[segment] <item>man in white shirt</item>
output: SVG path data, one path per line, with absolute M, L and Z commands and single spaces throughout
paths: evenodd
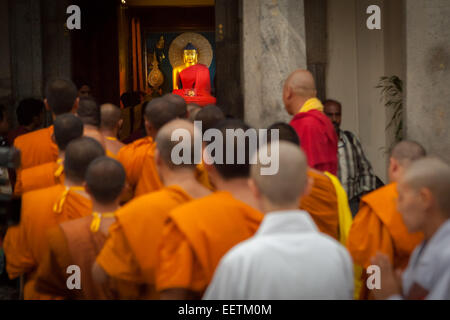
M 401 276 L 399 272 L 395 273 L 389 260 L 385 255 L 378 253 L 372 260 L 372 264 L 380 267 L 380 289 L 373 291 L 376 299 L 410 299 L 417 300 L 426 299 L 433 300 L 450 299 L 450 199 L 449 195 L 450 185 L 450 166 L 441 160 L 432 158 L 424 158 L 413 163 L 398 183 L 398 208 L 407 227 L 409 232 L 424 232 L 424 241 L 413 251 L 407 268 Z
M 297 210 L 300 197 L 307 193 L 311 183 L 308 179 L 306 158 L 302 151 L 292 143 L 281 142 L 262 147 L 258 152 L 267 155 L 267 147 L 275 153 L 279 147 L 279 171 L 274 175 L 261 175 L 261 163 L 252 166 L 249 185 L 258 200 L 261 212 L 265 213 L 265 217 L 255 236 L 239 244 L 229 251 L 220 262 L 213 279 L 203 298 L 206 299 L 351 299 L 353 295 L 353 275 L 351 259 L 347 250 L 332 238 L 319 232 L 308 212 Z

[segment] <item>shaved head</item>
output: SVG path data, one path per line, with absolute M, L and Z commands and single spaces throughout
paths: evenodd
M 52 81 L 47 84 L 45 92 L 47 103 L 52 113 L 56 115 L 60 115 L 66 113 L 71 112 L 75 104 L 77 97 L 78 91 L 75 85 L 72 81 L 68 80 L 61 79 L 57 79 Z
M 446 214 L 446 218 L 450 218 L 450 199 L 449 195 L 450 185 L 450 166 L 440 159 L 428 157 L 426 158 L 420 159 L 412 163 L 400 181 L 400 183 L 404 184 L 416 191 L 424 188 L 429 190 L 433 195 L 438 206 L 442 213 Z
M 158 151 L 163 162 L 170 168 L 174 170 L 176 169 L 187 168 L 195 170 L 196 166 L 194 162 L 194 131 L 199 129 L 194 128 L 194 124 L 188 120 L 180 119 L 175 120 L 171 121 L 165 125 L 159 130 L 155 140 Z M 180 144 L 186 147 L 182 149 L 190 150 L 190 163 L 174 164 L 172 157 L 172 152 L 175 146 Z M 178 140 L 172 141 L 172 135 L 176 129 L 186 130 L 190 135 L 190 139 L 187 139 L 188 137 Z M 179 155 L 182 156 L 182 150 Z
M 90 163 L 97 158 L 105 155 L 105 151 L 101 144 L 97 141 L 92 138 L 86 137 L 81 137 L 70 142 L 67 147 L 65 152 L 64 167 L 65 172 L 67 177 L 74 182 L 79 183 L 83 183 L 84 181 L 87 169 Z
M 298 96 L 309 98 L 316 96 L 316 90 L 315 81 L 312 73 L 307 70 L 299 69 L 290 74 L 290 75 L 287 79 L 285 85 L 286 86 L 292 89 L 293 93 Z
M 151 123 L 155 130 L 158 130 L 167 123 L 174 119 L 179 118 L 179 107 L 178 107 L 167 99 L 161 98 L 156 98 L 147 103 L 145 110 L 145 117 L 147 121 Z
M 278 130 L 279 136 L 279 140 L 281 141 L 285 141 L 290 142 L 298 146 L 300 146 L 300 141 L 298 135 L 293 127 L 286 123 L 282 122 L 277 122 L 268 127 L 268 141 L 271 141 L 271 134 L 272 136 L 271 130 Z
M 77 115 L 78 115 L 85 125 L 91 125 L 97 127 L 101 126 L 100 125 L 100 109 L 95 100 L 89 97 L 85 97 L 80 99 L 79 104 L 77 111 Z
M 194 121 L 196 116 L 198 113 L 202 108 L 200 105 L 192 103 L 188 104 L 187 103 L 188 118 L 190 121 Z
M 176 106 L 177 113 L 177 117 L 180 118 L 187 118 L 188 115 L 186 102 L 181 96 L 169 93 L 170 94 L 166 94 L 161 98 L 165 99 Z
M 218 107 L 214 105 L 208 105 L 200 110 L 197 114 L 195 118 L 195 121 L 201 121 L 202 123 L 202 129 L 203 133 L 207 130 L 211 128 L 215 128 L 216 126 L 220 121 L 225 119 L 225 115 L 222 110 Z
M 116 127 L 121 118 L 121 112 L 120 108 L 112 104 L 104 104 L 99 107 L 101 108 L 100 109 L 101 127 L 110 130 L 114 130 Z
M 87 169 L 85 179 L 89 192 L 96 201 L 103 204 L 109 204 L 115 202 L 120 195 L 124 187 L 126 175 L 123 166 L 116 160 L 105 156 L 97 158 L 90 163 Z
M 263 155 L 269 154 L 267 149 L 275 151 L 277 143 L 279 148 L 279 169 L 277 173 L 273 175 L 261 175 L 262 164 L 256 158 L 256 164 L 251 166 L 251 177 L 259 191 L 272 205 L 281 206 L 291 205 L 298 202 L 299 198 L 305 191 L 307 187 L 307 164 L 306 157 L 299 147 L 294 144 L 285 141 L 275 142 L 275 143 L 262 146 L 257 152 Z
M 398 161 L 401 166 L 405 168 L 410 167 L 411 163 L 417 160 L 426 156 L 426 151 L 419 143 L 412 141 L 405 140 L 396 144 L 393 148 L 391 152 L 390 157 Z
M 73 140 L 79 138 L 83 136 L 83 124 L 81 120 L 76 116 L 70 113 L 57 116 L 54 122 L 54 135 L 55 141 L 60 151 L 64 151 L 69 143 Z

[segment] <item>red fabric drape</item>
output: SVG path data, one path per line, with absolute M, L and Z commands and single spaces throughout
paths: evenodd
M 132 58 L 133 76 L 133 91 L 140 91 L 144 92 L 145 91 L 143 75 L 142 54 L 142 45 L 140 24 L 140 20 L 136 18 L 132 18 L 132 54 L 133 60 Z

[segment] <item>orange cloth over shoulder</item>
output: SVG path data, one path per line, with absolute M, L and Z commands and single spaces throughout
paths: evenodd
M 98 284 L 93 280 L 92 271 L 92 266 L 97 256 L 104 245 L 107 235 L 102 232 L 92 232 L 90 228 L 93 220 L 93 216 L 85 216 L 85 217 L 64 222 L 51 230 L 48 234 L 49 251 L 39 266 L 35 287 L 37 291 L 63 297 L 67 299 L 88 300 L 97 300 L 114 299 L 108 284 Z M 68 276 L 66 270 L 70 265 L 77 265 L 81 271 L 81 289 L 77 290 L 72 290 L 67 287 L 66 282 Z
M 154 191 L 161 189 L 163 186 L 157 171 L 154 156 L 156 145 L 151 137 L 146 137 L 137 140 L 130 144 L 120 149 L 117 157 L 124 167 L 127 175 L 127 182 L 134 191 L 134 195 L 135 197 Z
M 34 286 L 37 268 L 47 252 L 48 248 L 48 244 L 46 234 L 50 229 L 58 224 L 68 220 L 82 217 L 92 213 L 92 208 L 91 201 L 75 191 L 68 192 L 62 205 L 61 212 L 55 213 L 53 209 L 55 204 L 60 201 L 66 190 L 66 186 L 60 185 L 25 193 L 22 197 L 22 203 L 21 220 L 20 225 L 9 229 L 5 237 L 4 246 L 4 250 L 7 260 L 6 268 L 9 276 L 12 279 L 16 278 L 25 273 L 26 275 L 24 290 L 24 299 L 49 299 L 53 297 L 40 294 L 35 291 Z
M 314 182 L 310 193 L 302 198 L 300 202 L 300 209 L 307 211 L 311 216 L 318 227 L 320 231 L 338 240 L 339 240 L 339 224 L 338 201 L 335 188 L 330 179 L 325 175 L 315 170 L 309 169 L 308 172 L 308 176 L 314 179 Z
M 407 266 L 410 255 L 415 248 L 423 239 L 423 233 L 409 233 L 396 206 L 398 195 L 396 187 L 396 183 L 391 183 L 365 196 L 361 200 L 360 209 L 354 219 L 347 241 L 347 247 L 353 259 L 354 263 L 366 269 L 370 264 L 370 260 L 378 252 L 386 254 L 389 258 L 395 269 L 403 269 Z M 367 297 L 364 289 L 361 293 L 362 297 Z
M 158 265 L 156 277 L 157 290 L 161 292 L 166 289 L 177 288 L 183 288 L 201 294 L 205 291 L 213 276 L 215 270 L 220 260 L 232 247 L 254 235 L 263 219 L 263 214 L 243 202 L 236 199 L 228 192 L 218 191 L 206 197 L 192 201 L 171 211 L 169 215 L 169 219 L 164 228 L 162 240 L 158 255 Z
M 18 174 L 14 192 L 15 195 L 20 195 L 26 192 L 48 187 L 58 184 L 62 184 L 64 181 L 64 176 L 63 167 L 62 163 L 58 162 L 50 162 L 44 164 L 22 170 Z
M 58 157 L 58 146 L 52 141 L 53 130 L 53 126 L 52 126 L 38 130 L 19 136 L 14 141 L 14 147 L 21 151 L 21 165 L 20 170 L 25 169 L 49 162 L 55 162 Z
M 211 191 L 215 191 L 215 189 L 213 185 L 211 183 L 208 176 L 208 173 L 202 163 L 201 163 L 196 166 L 195 177 L 196 175 L 196 180 L 209 190 Z
M 191 196 L 178 186 L 169 186 L 158 191 L 147 194 L 135 199 L 126 205 L 117 212 L 117 223 L 110 228 L 110 235 L 104 247 L 97 258 L 97 262 L 107 273 L 111 277 L 140 284 L 136 291 L 126 298 L 134 299 L 141 298 L 158 299 L 159 296 L 155 289 L 155 271 L 157 263 L 157 249 L 162 237 L 164 224 L 168 217 L 170 211 L 180 205 L 192 200 Z M 123 297 L 124 293 L 118 295 Z

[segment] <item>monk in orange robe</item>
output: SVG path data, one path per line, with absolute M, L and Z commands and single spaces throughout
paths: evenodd
M 403 269 L 407 266 L 410 255 L 414 249 L 423 240 L 423 234 L 419 233 L 409 233 L 400 213 L 397 209 L 397 201 L 398 195 L 396 189 L 396 183 L 403 175 L 406 169 L 416 160 L 425 156 L 426 152 L 422 146 L 415 142 L 409 141 L 402 141 L 393 148 L 390 156 L 389 177 L 391 183 L 384 187 L 374 191 L 368 194 L 361 199 L 360 208 L 355 218 L 350 231 L 347 244 L 348 249 L 351 254 L 355 264 L 361 266 L 364 270 L 371 264 L 370 260 L 379 252 L 388 256 L 391 263 L 395 269 Z M 363 299 L 372 298 L 366 285 L 367 273 L 363 271 L 362 277 L 363 285 L 359 296 Z
M 98 285 L 92 278 L 92 266 L 107 237 L 109 227 L 116 221 L 115 214 L 119 207 L 120 195 L 125 183 L 125 171 L 119 162 L 109 157 L 100 157 L 91 162 L 86 173 L 86 191 L 89 195 L 92 202 L 92 214 L 63 223 L 51 230 L 48 241 L 49 245 L 49 251 L 39 266 L 35 287 L 38 292 L 59 296 L 69 299 L 81 299 L 85 300 L 102 299 L 113 299 L 117 297 L 111 294 L 110 285 Z M 66 281 L 68 267 L 76 264 L 80 269 L 80 288 L 74 290 L 67 287 Z
M 198 125 L 201 121 L 201 130 L 203 135 L 208 129 L 216 128 L 217 124 L 226 118 L 222 110 L 218 107 L 214 105 L 208 105 L 208 106 L 201 108 L 201 110 L 197 112 L 195 119 L 195 123 Z M 215 187 L 211 183 L 204 165 L 201 162 L 197 167 L 197 171 L 196 176 L 200 183 L 212 191 L 215 191 Z M 203 148 L 207 146 L 203 143 Z
M 156 147 L 154 139 L 158 131 L 163 125 L 180 116 L 180 107 L 164 98 L 157 98 L 152 100 L 146 105 L 144 117 L 147 136 L 137 140 L 121 149 L 118 154 L 118 159 L 123 165 L 127 174 L 127 181 L 129 185 L 134 192 L 135 197 L 154 191 L 160 190 L 163 186 L 158 174 L 154 160 Z
M 244 164 L 217 164 L 211 165 L 209 160 L 203 162 L 211 180 L 219 191 L 200 199 L 194 200 L 171 211 L 163 231 L 162 241 L 158 250 L 158 264 L 156 274 L 156 285 L 162 299 L 190 299 L 201 298 L 213 275 L 218 263 L 224 254 L 235 245 L 253 235 L 256 231 L 263 217 L 262 213 L 256 209 L 256 200 L 248 187 L 247 181 L 249 176 L 249 145 L 248 139 L 244 145 L 246 158 Z M 236 138 L 225 135 L 226 129 L 239 129 L 248 130 L 247 126 L 239 120 L 227 120 L 220 123 L 218 127 L 224 137 L 223 154 L 228 144 L 234 143 L 234 163 L 237 163 L 237 151 Z
M 335 188 L 331 180 L 323 173 L 310 167 L 307 172 L 309 178 L 312 182 L 309 192 L 301 198 L 299 208 L 306 211 L 310 214 L 320 231 L 329 235 L 339 241 L 339 223 L 338 200 Z M 295 130 L 288 124 L 281 122 L 277 122 L 268 127 L 268 142 L 270 142 L 272 138 L 272 130 L 278 130 L 278 139 L 281 141 L 287 141 L 299 146 L 302 144 Z
M 105 139 L 106 149 L 108 150 L 117 157 L 119 150 L 126 145 L 117 140 L 118 133 L 122 125 L 123 121 L 121 118 L 121 112 L 120 108 L 112 104 L 104 104 L 100 106 L 101 119 L 100 124 L 100 131 Z
M 60 223 L 92 214 L 92 205 L 90 200 L 82 187 L 86 170 L 91 161 L 105 154 L 104 150 L 98 142 L 90 138 L 79 138 L 69 143 L 66 149 L 64 165 L 66 174 L 64 185 L 58 185 L 25 193 L 22 197 L 21 221 L 19 225 L 8 230 L 4 242 L 4 250 L 7 261 L 6 267 L 9 277 L 13 279 L 25 275 L 24 299 L 49 299 L 54 297 L 37 293 L 34 287 L 37 268 L 47 253 L 48 245 L 46 234 L 50 229 Z
M 149 193 L 135 199 L 126 205 L 117 212 L 117 222 L 110 230 L 110 236 L 97 259 L 97 264 L 94 269 L 100 281 L 104 281 L 105 275 L 117 279 L 135 284 L 134 292 L 129 289 L 125 292 L 119 292 L 116 296 L 132 299 L 146 298 L 151 299 L 158 299 L 159 295 L 155 289 L 155 271 L 157 264 L 157 249 L 162 237 L 164 224 L 171 210 L 194 199 L 201 198 L 211 193 L 195 179 L 195 163 L 176 165 L 172 162 L 171 153 L 178 141 L 171 141 L 171 134 L 178 129 L 184 129 L 191 133 L 193 139 L 194 133 L 194 125 L 186 120 L 173 120 L 161 128 L 156 137 L 157 149 L 155 155 L 157 167 L 165 187 L 157 191 Z M 191 139 L 191 150 L 194 151 L 194 143 Z
M 64 181 L 64 176 L 63 163 L 65 150 L 69 142 L 83 136 L 83 123 L 79 118 L 72 114 L 64 114 L 56 117 L 54 124 L 54 139 L 58 147 L 58 160 L 22 170 L 18 176 L 14 192 L 17 196 L 29 191 L 52 186 L 58 184 L 62 184 Z
M 52 138 L 53 132 L 53 126 L 42 129 L 17 137 L 14 142 L 14 146 L 21 151 L 21 166 L 18 171 L 49 162 L 55 162 L 58 157 L 58 149 Z M 70 81 L 62 80 L 58 79 L 49 83 L 46 88 L 46 98 L 44 102 L 47 110 L 51 111 L 54 120 L 57 116 L 66 113 L 75 113 L 78 106 L 77 89 L 75 85 Z

